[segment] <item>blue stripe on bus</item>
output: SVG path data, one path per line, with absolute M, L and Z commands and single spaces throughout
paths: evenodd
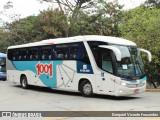
M 61 65 L 62 64 L 62 60 L 59 60 L 55 61 L 21 61 L 23 62 L 19 61 L 13 61 L 13 65 L 15 66 L 17 70 L 24 71 L 29 70 L 35 73 L 39 78 L 45 86 L 52 88 L 56 88 L 57 86 L 57 80 L 56 71 L 57 71 L 56 69 L 57 65 Z M 46 66 L 50 66 L 48 65 L 52 64 L 52 75 L 49 70 L 47 70 Z M 45 70 L 43 71 L 44 70 L 40 70 L 39 74 L 40 73 L 38 76 L 38 67 L 43 69 L 43 66 Z M 49 72 L 47 73 L 43 72 L 45 71 Z M 37 68 L 35 67 L 38 66 Z
M 131 81 L 136 81 L 135 79 L 133 80 L 133 79 L 121 78 L 122 80 Z M 147 79 L 146 75 L 145 77 L 141 78 L 142 79 L 137 79 L 137 80 L 141 80 L 146 81 Z
M 145 77 L 140 80 L 142 80 L 146 81 L 147 79 L 146 75 Z

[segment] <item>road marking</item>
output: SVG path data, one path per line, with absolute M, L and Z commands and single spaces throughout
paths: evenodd
M 160 118 L 144 118 L 146 119 L 142 119 L 145 120 L 160 120 Z
M 52 117 L 46 117 L 45 120 L 61 120 L 68 119 L 70 117 L 56 117 L 58 118 Z M 52 119 L 52 118 L 53 118 L 54 119 Z

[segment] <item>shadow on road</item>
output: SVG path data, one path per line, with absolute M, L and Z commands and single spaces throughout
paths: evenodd
M 29 86 L 29 88 L 25 90 L 29 90 L 38 92 L 51 93 L 64 95 L 77 96 L 81 96 L 83 97 L 80 92 L 75 92 L 65 91 L 53 89 L 45 87 L 33 86 Z M 124 100 L 122 101 L 126 100 L 141 99 L 141 97 L 133 96 L 135 95 L 131 96 L 122 96 L 118 97 L 109 95 L 99 95 L 95 94 L 94 96 L 90 97 L 85 97 L 88 98 L 93 98 L 102 99 L 117 100 Z M 13 87 L 18 87 L 22 89 L 21 86 L 15 85 L 17 86 L 13 85 L 15 86 Z

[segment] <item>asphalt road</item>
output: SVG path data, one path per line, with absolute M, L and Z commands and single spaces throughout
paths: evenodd
M 160 93 L 158 92 L 147 92 L 132 96 L 128 97 L 116 97 L 104 95 L 96 95 L 90 98 L 83 97 L 80 93 L 68 92 L 61 91 L 44 88 L 38 87 L 33 87 L 33 86 L 28 89 L 23 89 L 19 86 L 15 85 L 9 81 L 0 81 L 0 111 L 160 111 Z M 42 120 L 50 120 L 54 119 L 58 120 L 69 119 L 80 119 L 84 120 L 87 118 L 82 117 L 81 118 L 63 117 L 57 117 L 55 118 L 42 118 Z M 97 120 L 107 119 L 102 117 L 100 118 L 95 118 L 91 117 L 86 119 L 88 120 L 91 119 Z M 10 119 L 6 118 L 6 120 Z M 129 120 L 131 119 L 125 118 Z M 140 120 L 144 119 L 141 118 Z M 157 117 L 156 120 L 158 120 Z

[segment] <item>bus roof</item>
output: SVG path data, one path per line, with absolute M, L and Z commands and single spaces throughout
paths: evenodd
M 8 56 L 7 55 L 3 53 L 0 53 L 0 57 L 2 58 L 3 56 L 4 58 Z
M 66 38 L 59 38 L 44 40 L 37 42 L 30 43 L 26 44 L 18 45 L 8 47 L 8 49 L 18 48 L 29 47 L 34 46 L 49 45 L 53 44 L 68 43 L 76 42 L 89 41 L 100 41 L 105 42 L 111 44 L 123 45 L 130 46 L 136 46 L 136 44 L 134 42 L 124 39 L 116 37 L 107 36 L 93 35 L 85 35 L 83 36 L 68 37 Z

